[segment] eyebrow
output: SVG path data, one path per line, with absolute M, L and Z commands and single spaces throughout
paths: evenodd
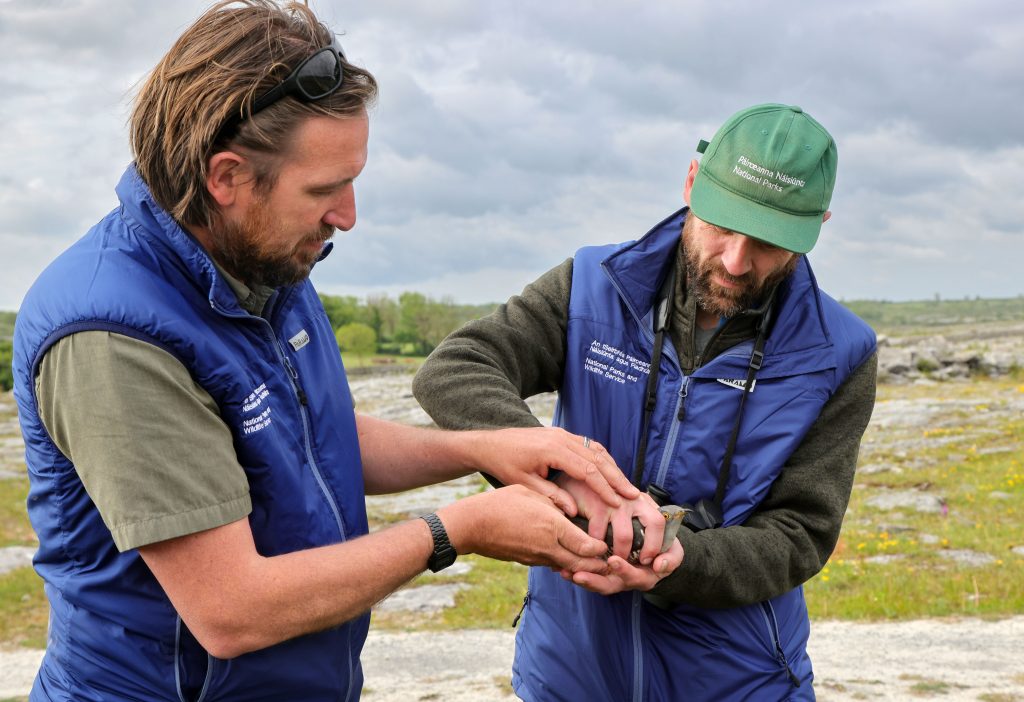
M 305 187 L 305 191 L 309 193 L 326 192 L 337 190 L 353 182 L 356 179 L 351 177 L 335 181 L 309 185 Z

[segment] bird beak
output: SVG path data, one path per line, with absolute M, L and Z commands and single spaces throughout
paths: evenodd
M 659 508 L 662 515 L 666 520 L 663 539 L 660 552 L 663 553 L 669 549 L 676 538 L 679 529 L 685 516 L 690 510 L 686 508 L 675 505 L 666 505 Z

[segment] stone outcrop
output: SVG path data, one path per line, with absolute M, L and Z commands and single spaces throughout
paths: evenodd
M 1003 376 L 1024 371 L 1024 325 L 1009 325 L 941 335 L 894 338 L 879 334 L 879 378 L 881 382 L 901 383 L 958 380 L 978 376 Z

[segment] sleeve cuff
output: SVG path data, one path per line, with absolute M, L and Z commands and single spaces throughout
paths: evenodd
M 116 547 L 122 552 L 174 538 L 226 525 L 249 515 L 252 509 L 249 492 L 238 497 L 215 505 L 202 507 L 194 510 L 116 526 L 110 529 Z

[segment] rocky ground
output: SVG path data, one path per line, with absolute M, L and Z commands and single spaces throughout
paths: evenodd
M 892 623 L 813 622 L 810 649 L 816 672 L 815 689 L 819 700 L 902 700 L 933 696 L 941 699 L 998 702 L 1024 701 L 1024 615 L 994 621 L 974 619 L 931 619 Z M 372 632 L 363 655 L 366 678 L 364 697 L 368 702 L 393 702 L 413 700 L 512 700 L 508 685 L 514 635 L 510 629 L 446 632 Z M 885 341 L 880 368 L 888 381 L 929 387 L 934 383 L 966 383 L 971 374 L 1009 372 L 1024 365 L 1024 325 L 1007 332 Z M 938 390 L 891 398 L 878 404 L 863 445 L 860 474 L 914 469 L 915 450 L 944 440 L 942 428 L 956 427 L 966 412 L 979 412 L 977 399 L 962 399 Z M 425 425 L 430 421 L 411 398 L 409 375 L 354 376 L 351 386 L 360 411 L 406 423 Z M 369 498 L 368 509 L 380 521 L 418 514 L 477 489 L 472 478 L 397 496 Z M 42 652 L 29 650 L 0 650 L 0 700 L 26 695 Z M 427 585 L 401 591 L 380 605 L 380 610 L 422 612 L 453 605 L 460 584 Z M 25 474 L 10 394 L 0 395 L 0 480 Z M 871 507 L 882 510 L 943 510 L 942 496 L 923 489 L 873 491 Z M 1000 418 L 1024 414 L 1024 390 L 984 405 L 994 422 Z M 31 557 L 31 546 L 0 547 L 0 573 L 26 565 Z M 549 394 L 530 401 L 539 417 L 550 418 L 555 400 Z M 966 566 L 985 562 L 986 554 L 967 552 L 950 556 Z M 1020 446 L 996 446 L 993 450 L 1022 451 Z M 1024 558 L 1024 537 L 1013 555 Z M 985 423 L 972 423 L 982 433 Z
M 815 692 L 822 702 L 866 701 L 891 702 L 934 697 L 949 702 L 1012 702 L 1024 699 L 1024 665 L 1021 661 L 1021 647 L 1024 642 L 1024 615 L 992 623 L 971 619 L 952 621 L 922 620 L 898 623 L 863 624 L 844 622 L 813 622 L 809 650 L 816 669 Z M 470 630 L 466 631 L 394 633 L 371 632 L 362 657 L 365 676 L 364 698 L 365 702 L 409 702 L 443 700 L 447 702 L 478 702 L 514 700 L 508 681 L 513 651 L 513 633 L 509 630 Z M 37 651 L 0 652 L 0 699 L 26 695 L 43 652 Z

